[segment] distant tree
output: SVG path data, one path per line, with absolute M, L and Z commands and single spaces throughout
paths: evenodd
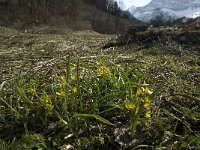
M 124 0 L 117 0 L 119 6 L 123 9 L 125 9 L 125 7 Z
M 120 13 L 120 7 L 119 7 L 117 2 L 110 1 L 109 5 L 108 6 L 108 12 L 112 13 L 111 14 L 116 16 L 117 15 Z
M 97 16 L 96 15 L 97 9 L 95 8 L 91 8 L 90 13 L 89 20 L 91 24 L 92 27 L 94 27 L 95 19 Z
M 113 14 L 118 16 L 120 13 L 120 7 L 119 7 L 117 2 L 115 2 L 113 8 Z
M 161 8 L 157 8 L 153 10 L 152 17 L 150 20 L 150 24 L 151 24 L 156 27 L 164 25 L 172 25 L 175 19 L 176 19 L 175 15 L 173 15 L 167 12 L 161 10 Z
M 31 14 L 31 15 L 33 19 L 32 19 L 36 26 L 38 24 L 38 20 L 37 11 L 37 2 L 34 0 L 29 0 L 29 5 L 31 12 L 30 10 Z
M 120 7 L 119 7 L 117 2 L 115 2 L 113 8 L 113 15 L 116 16 L 115 23 L 115 27 L 116 29 L 115 31 L 117 34 L 119 26 L 120 22 L 120 17 L 121 11 Z
M 101 10 L 106 11 L 107 9 L 107 5 L 109 0 L 82 0 L 85 2 L 91 5 L 93 5 L 97 8 Z
M 70 4 L 70 14 L 71 18 L 74 18 L 76 16 L 77 10 L 77 2 L 74 0 L 68 0 Z
M 44 15 L 44 22 L 47 23 L 48 22 L 49 10 L 49 0 L 43 0 L 42 3 Z
M 165 24 L 168 25 L 174 25 L 175 24 L 175 20 L 178 18 L 173 14 L 170 14 L 166 12 L 165 15 L 166 20 Z
M 165 15 L 163 11 L 162 12 L 161 8 L 157 8 L 153 10 L 152 17 L 150 21 L 150 22 L 152 25 L 157 27 L 158 26 L 164 25 L 163 24 L 165 20 Z

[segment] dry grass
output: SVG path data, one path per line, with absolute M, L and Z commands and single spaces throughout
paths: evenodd
M 62 149 L 69 147 L 76 149 L 146 149 L 188 149 L 195 150 L 199 149 L 199 144 L 200 131 L 199 127 L 200 117 L 199 107 L 200 91 L 200 68 L 199 55 L 193 54 L 177 56 L 166 53 L 161 55 L 155 47 L 151 49 L 146 49 L 140 45 L 134 44 L 127 46 L 102 49 L 101 47 L 109 41 L 115 40 L 115 36 L 104 35 L 91 31 L 74 32 L 67 34 L 41 34 L 19 33 L 10 29 L 0 28 L 3 35 L 0 45 L 0 105 L 0 116 L 1 146 L 5 149 L 20 148 L 29 149 L 33 148 Z M 144 100 L 138 100 L 141 105 L 135 103 L 137 96 L 137 90 L 146 85 L 157 94 L 151 97 L 151 106 L 147 103 L 143 107 Z M 69 76 L 69 65 L 79 78 L 78 82 L 70 81 L 70 86 L 63 86 L 64 83 L 62 79 Z M 146 106 L 150 107 L 151 115 L 149 119 L 145 118 Z M 134 108 L 136 107 L 141 109 L 138 119 Z M 59 96 L 63 94 L 61 90 L 65 90 L 67 93 L 62 100 Z M 45 93 L 49 95 L 52 101 L 51 103 L 46 95 L 46 103 L 44 103 Z M 66 111 L 65 102 L 70 106 Z M 130 135 L 130 127 L 133 133 Z M 144 98 L 143 94 L 138 97 Z M 64 74 L 64 78 L 59 76 Z M 136 132 L 134 125 L 136 122 Z M 74 67 L 79 69 L 74 70 Z M 55 106 L 58 105 L 60 109 Z

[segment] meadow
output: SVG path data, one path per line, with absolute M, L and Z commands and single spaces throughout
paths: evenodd
M 200 65 L 199 53 L 194 52 L 177 55 L 169 53 L 159 53 L 163 49 L 157 44 L 150 48 L 143 47 L 137 44 L 101 49 L 105 44 L 111 41 L 115 41 L 117 37 L 112 35 L 104 35 L 91 31 L 83 31 L 61 34 L 56 33 L 52 34 L 38 33 L 24 33 L 11 29 L 0 27 L 0 149 L 5 150 L 9 149 L 13 150 L 20 149 L 59 149 L 63 150 L 70 149 L 131 149 L 174 150 L 178 149 L 183 150 L 196 150 L 200 149 Z

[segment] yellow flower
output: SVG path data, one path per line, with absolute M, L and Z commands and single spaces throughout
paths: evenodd
M 51 104 L 46 104 L 45 107 L 48 111 L 51 111 L 52 110 L 54 106 Z
M 66 95 L 64 91 L 59 91 L 61 92 L 56 92 L 56 96 L 57 95 L 61 97 L 65 97 Z
M 42 104 L 45 108 L 46 109 L 49 111 L 51 111 L 52 110 L 54 106 L 53 106 L 51 101 L 50 96 L 45 93 L 41 96 L 41 100 L 40 100 Z
M 142 87 L 138 89 L 137 90 L 137 94 L 138 96 L 145 95 L 151 95 L 152 94 L 152 90 L 151 92 L 148 87 L 144 87 L 146 88 Z
M 75 87 L 74 86 L 72 90 L 74 94 L 75 93 L 77 92 L 77 88 Z
M 144 108 L 148 109 L 150 106 L 150 99 L 147 97 L 145 97 L 144 100 Z
M 60 78 L 60 82 L 62 86 L 63 84 L 63 87 L 66 83 L 66 79 L 65 75 L 62 75 Z
M 136 95 L 141 96 L 139 95 L 143 95 L 143 93 L 142 88 L 138 88 L 136 92 Z
M 34 86 L 33 88 L 29 88 L 28 90 L 28 94 L 29 93 L 33 95 L 37 94 L 36 93 L 36 90 Z
M 147 112 L 146 110 L 145 116 L 146 118 L 150 118 L 151 116 L 151 111 L 149 109 Z
M 151 95 L 153 92 L 149 90 L 150 89 L 146 87 L 145 89 L 144 87 L 144 94 L 147 95 Z
M 130 110 L 135 109 L 136 105 L 135 107 L 135 103 L 134 105 L 130 100 L 126 100 L 125 103 L 125 105 L 126 109 Z
M 42 104 L 45 104 L 51 102 L 50 97 L 50 96 L 45 93 L 41 96 L 41 100 Z
M 145 87 L 144 89 L 142 86 L 142 90 L 144 94 L 147 94 L 149 90 L 149 88 Z
M 99 75 L 109 75 L 111 72 L 109 68 L 103 65 L 99 66 L 98 65 L 97 71 Z
M 72 80 L 77 81 L 77 77 L 78 76 L 75 75 L 71 76 Z

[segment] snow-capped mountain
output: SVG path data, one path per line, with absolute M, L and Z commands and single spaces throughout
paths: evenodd
M 131 13 L 135 11 L 138 7 L 134 6 L 132 6 L 128 8 L 127 11 L 131 12 Z
M 156 8 L 162 8 L 160 9 L 169 13 L 169 14 L 173 14 L 179 18 L 180 17 L 185 17 L 183 16 L 190 18 L 195 18 L 200 16 L 200 0 L 152 0 L 148 5 L 141 7 L 136 7 L 138 8 L 132 7 L 131 7 L 127 10 L 129 11 L 138 19 L 140 20 L 147 21 L 150 19 L 151 19 L 153 11 Z

